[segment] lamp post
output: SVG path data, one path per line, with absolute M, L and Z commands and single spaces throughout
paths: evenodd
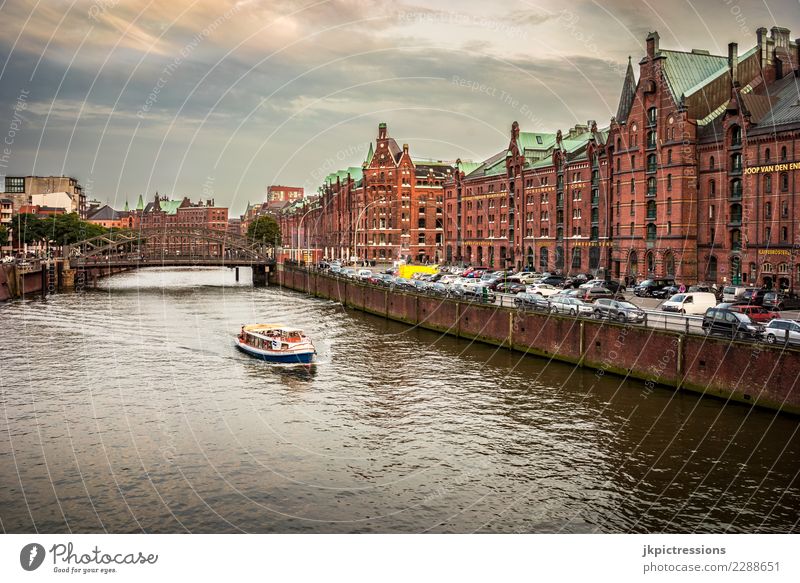
M 385 203 L 387 199 L 383 198 L 372 202 L 367 204 L 360 212 L 357 218 L 354 233 L 354 252 L 357 259 L 358 257 L 358 232 L 361 218 L 366 210 L 372 206 L 381 203 Z

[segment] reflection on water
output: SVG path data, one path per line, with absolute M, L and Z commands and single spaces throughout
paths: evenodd
M 429 532 L 788 532 L 797 528 L 800 497 L 795 479 L 800 451 L 797 419 L 665 390 L 645 391 L 643 384 L 411 328 L 344 309 L 335 303 L 281 290 L 252 288 L 245 272 L 237 285 L 232 269 L 164 270 L 156 269 L 110 277 L 99 290 L 0 306 L 4 342 L 0 346 L 2 387 L 0 429 L 0 521 L 7 532 Z M 233 337 L 244 322 L 283 321 L 303 327 L 318 345 L 319 362 L 312 366 L 275 366 L 249 358 L 233 348 Z

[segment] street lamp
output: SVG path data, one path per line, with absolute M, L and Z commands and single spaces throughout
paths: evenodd
M 366 210 L 370 207 L 380 203 L 385 203 L 387 199 L 383 198 L 372 202 L 367 204 L 360 212 L 357 218 L 354 233 L 354 252 L 357 259 L 358 256 L 358 232 L 361 218 Z

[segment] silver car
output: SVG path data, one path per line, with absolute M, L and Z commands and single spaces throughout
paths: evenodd
M 800 344 L 800 324 L 796 321 L 781 319 L 776 319 L 769 322 L 764 331 L 764 336 L 766 341 L 771 344 L 778 343 Z
M 560 296 L 551 296 L 550 301 L 550 311 L 554 314 L 567 314 L 573 316 L 592 316 L 594 307 L 576 298 Z

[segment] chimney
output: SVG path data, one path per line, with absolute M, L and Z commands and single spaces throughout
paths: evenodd
M 735 88 L 739 85 L 738 74 L 738 45 L 735 41 L 728 44 L 728 64 L 732 83 Z
M 651 59 L 659 52 L 659 34 L 655 31 L 650 33 L 649 33 L 646 39 L 647 56 Z

